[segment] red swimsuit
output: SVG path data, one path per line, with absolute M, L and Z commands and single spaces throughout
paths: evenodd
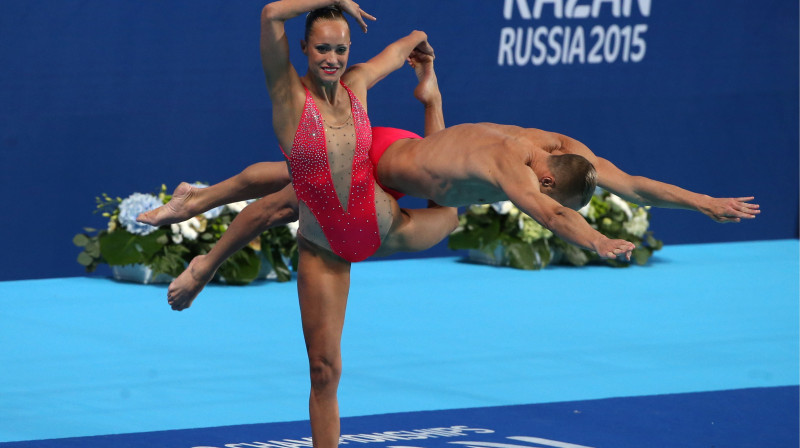
M 378 162 L 388 147 L 397 141 L 403 139 L 419 139 L 423 138 L 412 132 L 396 128 L 380 127 L 373 127 L 372 130 L 373 135 L 372 146 L 370 150 L 370 155 L 375 171 L 375 177 L 382 189 L 396 199 L 403 198 L 404 194 L 392 189 L 385 187 L 378 178 L 377 173 Z
M 327 153 L 325 132 L 321 115 L 307 87 L 305 104 L 289 158 L 293 185 L 299 200 L 305 203 L 318 221 L 333 252 L 348 261 L 354 262 L 363 260 L 374 254 L 381 244 L 376 213 L 374 192 L 375 182 L 373 167 L 369 157 L 369 152 L 372 142 L 371 128 L 367 114 L 360 102 L 348 87 L 341 83 L 350 98 L 356 138 L 356 145 L 352 168 L 350 189 L 346 211 L 342 207 L 333 184 Z

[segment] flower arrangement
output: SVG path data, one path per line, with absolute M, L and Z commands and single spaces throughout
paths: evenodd
M 581 266 L 591 262 L 602 262 L 615 267 L 629 266 L 628 262 L 601 259 L 596 253 L 581 249 L 566 242 L 522 212 L 509 201 L 503 201 L 498 203 L 472 206 L 459 216 L 459 226 L 449 238 L 448 245 L 451 249 L 468 249 L 472 260 L 481 262 L 524 269 L 541 269 L 553 263 Z M 636 248 L 631 255 L 635 264 L 644 265 L 655 250 L 661 249 L 663 243 L 653 237 L 652 231 L 648 231 L 650 218 L 649 207 L 641 207 L 628 202 L 609 192 L 598 189 L 589 203 L 579 211 L 591 226 L 609 238 L 624 239 L 635 244 Z
M 166 193 L 167 187 L 163 184 L 158 195 L 134 193 L 124 199 L 112 198 L 105 194 L 96 198 L 97 206 L 96 212 L 109 219 L 107 228 L 99 230 L 88 228 L 74 237 L 73 243 L 83 249 L 76 261 L 85 267 L 87 272 L 92 272 L 102 263 L 115 267 L 134 265 L 143 265 L 152 270 L 154 275 L 162 273 L 174 277 L 178 276 L 195 256 L 208 253 L 224 233 L 237 214 L 248 204 L 244 201 L 218 207 L 181 223 L 156 227 L 135 221 L 138 215 L 167 203 L 172 197 Z M 296 224 L 273 228 L 263 233 L 246 247 L 233 255 L 220 266 L 215 279 L 230 284 L 246 284 L 265 275 L 262 265 L 271 267 L 278 281 L 288 281 L 292 275 L 287 262 L 296 267 L 297 259 Z M 193 185 L 197 187 L 206 187 L 202 183 Z

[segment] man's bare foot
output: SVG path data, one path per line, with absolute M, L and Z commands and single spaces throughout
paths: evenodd
M 180 311 L 190 307 L 194 300 L 204 287 L 213 277 L 216 271 L 205 266 L 205 261 L 206 255 L 198 255 L 190 262 L 188 267 L 176 278 L 171 282 L 168 288 L 168 302 L 173 310 Z
M 183 181 L 174 191 L 172 197 L 169 202 L 155 209 L 141 214 L 137 217 L 137 221 L 158 227 L 164 225 L 182 222 L 191 218 L 200 212 L 194 205 L 195 194 L 198 189 Z

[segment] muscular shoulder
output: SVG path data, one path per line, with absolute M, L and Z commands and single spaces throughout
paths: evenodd
M 590 162 L 595 163 L 597 157 L 588 147 L 579 141 L 571 137 L 554 132 L 540 131 L 547 135 L 543 141 L 547 143 L 543 144 L 543 149 L 550 153 L 557 155 L 562 154 L 573 154 L 582 156 L 589 160 Z

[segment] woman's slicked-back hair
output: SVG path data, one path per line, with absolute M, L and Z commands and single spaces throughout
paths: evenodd
M 346 18 L 339 7 L 335 6 L 330 6 L 326 7 L 320 8 L 311 11 L 307 14 L 305 24 L 305 31 L 304 38 L 307 43 L 312 28 L 315 23 L 320 20 L 342 20 L 349 24 Z
M 551 155 L 548 160 L 548 166 L 555 179 L 555 188 L 558 197 L 564 200 L 571 197 L 580 197 L 582 206 L 587 204 L 591 199 L 597 186 L 597 173 L 595 168 L 587 159 L 582 156 L 574 154 L 563 154 L 561 155 Z

